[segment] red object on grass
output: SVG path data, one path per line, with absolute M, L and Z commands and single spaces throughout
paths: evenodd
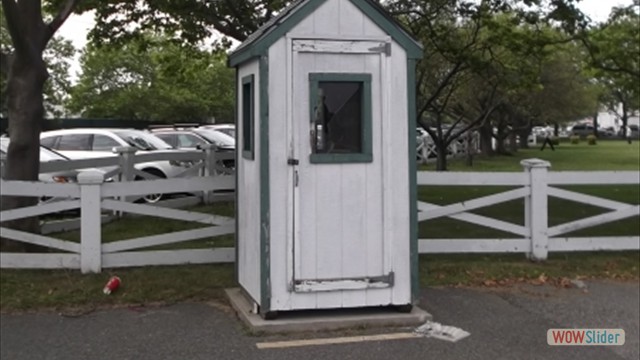
M 121 283 L 120 277 L 114 276 L 109 279 L 103 290 L 104 294 L 110 294 L 118 289 Z

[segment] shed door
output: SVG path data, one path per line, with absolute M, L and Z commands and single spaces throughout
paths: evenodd
M 292 291 L 297 292 L 356 290 L 391 287 L 393 283 L 393 274 L 384 237 L 383 192 L 382 121 L 384 97 L 383 77 L 387 45 L 379 41 L 345 41 L 293 40 L 292 45 L 292 62 L 293 66 L 292 87 L 291 151 L 293 206 L 293 252 Z

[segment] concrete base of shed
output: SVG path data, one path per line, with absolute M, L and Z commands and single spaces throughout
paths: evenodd
M 225 290 L 232 306 L 240 318 L 252 331 L 268 333 L 306 332 L 325 331 L 361 327 L 408 327 L 421 325 L 432 318 L 430 314 L 416 306 L 412 308 L 411 312 L 405 313 L 400 312 L 392 307 L 379 307 L 344 309 L 318 310 L 303 310 L 278 312 L 277 318 L 270 320 L 265 320 L 258 314 L 254 313 L 252 303 L 239 288 Z

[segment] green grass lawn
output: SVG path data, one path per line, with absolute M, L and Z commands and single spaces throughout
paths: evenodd
M 449 162 L 449 171 L 480 171 L 484 172 L 501 171 L 522 171 L 521 160 L 531 158 L 537 158 L 549 161 L 551 165 L 551 170 L 580 170 L 584 171 L 595 170 L 640 170 L 640 141 L 634 141 L 631 145 L 626 142 L 617 140 L 604 140 L 595 145 L 588 145 L 584 140 L 577 144 L 571 144 L 567 142 L 563 142 L 552 151 L 547 147 L 544 151 L 540 151 L 540 146 L 527 149 L 522 149 L 510 156 L 496 156 L 490 157 L 476 156 L 472 167 L 466 166 L 464 159 L 456 159 Z M 435 170 L 435 163 L 424 166 L 420 166 L 420 170 Z
M 0 312 L 48 308 L 63 311 L 83 311 L 103 306 L 132 305 L 143 305 L 157 302 L 166 303 L 188 300 L 207 300 L 223 298 L 222 288 L 234 286 L 234 264 L 215 265 L 193 265 L 120 269 L 106 269 L 102 274 L 84 275 L 72 270 L 0 270 Z M 531 263 L 521 254 L 488 254 L 424 255 L 420 257 L 421 282 L 423 286 L 509 284 L 546 277 L 552 283 L 568 278 L 639 279 L 639 251 L 604 253 L 552 253 L 545 263 Z M 513 155 L 487 158 L 477 157 L 473 167 L 466 167 L 463 161 L 452 161 L 450 169 L 457 171 L 522 171 L 520 160 L 534 157 L 551 161 L 552 170 L 640 170 L 640 148 L 637 141 L 630 145 L 621 141 L 603 141 L 595 145 L 562 143 L 554 153 L 548 149 L 542 152 L 538 148 L 522 150 Z M 124 219 L 105 225 L 102 234 L 104 242 L 108 242 L 200 227 L 204 225 L 144 216 Z M 516 237 L 507 233 L 450 219 L 437 219 L 420 223 L 420 238 L 489 238 Z M 430 186 L 419 188 L 418 195 L 420 200 L 442 205 L 454 203 L 507 190 L 508 187 L 487 186 L 481 187 Z M 607 210 L 550 197 L 549 202 L 549 226 L 601 213 Z M 640 191 L 637 186 L 590 186 L 566 186 L 567 189 L 634 204 L 640 204 Z M 566 236 L 608 236 L 640 234 L 640 220 L 636 217 L 578 231 Z M 473 211 L 478 214 L 489 216 L 518 224 L 523 224 L 524 205 L 521 199 Z M 234 235 L 219 237 L 157 247 L 152 249 L 165 249 L 234 246 Z M 199 206 L 191 210 L 230 216 L 235 216 L 233 203 L 221 203 L 213 206 Z M 101 289 L 110 276 L 118 274 L 123 280 L 122 289 L 109 296 L 102 295 Z M 52 235 L 57 238 L 79 241 L 78 231 Z M 420 170 L 434 170 L 430 165 Z

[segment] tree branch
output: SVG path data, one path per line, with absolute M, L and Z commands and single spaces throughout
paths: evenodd
M 75 7 L 79 4 L 81 0 L 67 0 L 60 11 L 56 16 L 47 26 L 47 32 L 44 39 L 44 43 L 40 45 L 44 48 L 51 39 L 55 33 L 62 25 L 67 19 L 73 11 Z

